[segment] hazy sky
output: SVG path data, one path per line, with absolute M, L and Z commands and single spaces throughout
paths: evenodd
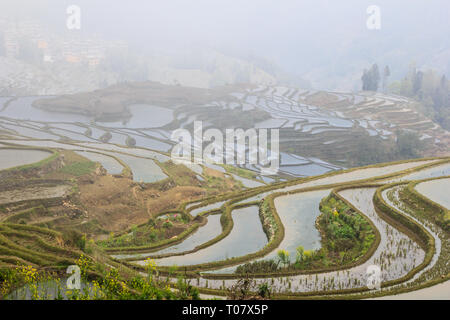
M 66 17 L 65 8 L 71 4 L 79 5 L 82 11 L 82 33 L 99 33 L 106 38 L 126 40 L 137 50 L 185 46 L 209 46 L 237 52 L 244 55 L 251 54 L 270 59 L 288 71 L 300 75 L 333 60 L 332 66 L 338 64 L 338 59 L 350 59 L 354 56 L 359 60 L 370 62 L 389 60 L 393 54 L 397 60 L 421 60 L 421 50 L 449 50 L 450 24 L 449 20 L 450 0 L 307 0 L 169 0 L 82 0 L 2 0 L 0 4 L 0 15 L 17 16 L 33 16 L 52 26 L 54 30 L 64 30 Z M 367 15 L 366 10 L 369 5 L 378 5 L 381 10 L 381 30 L 368 30 L 366 26 Z

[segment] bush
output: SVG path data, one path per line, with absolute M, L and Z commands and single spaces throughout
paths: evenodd
M 63 235 L 64 240 L 84 251 L 86 247 L 86 239 L 85 235 L 75 230 L 68 230 L 70 231 L 66 231 Z
M 269 273 L 276 272 L 279 268 L 279 264 L 277 263 L 273 260 L 262 260 L 260 261 L 256 261 L 242 265 L 238 266 L 235 271 L 236 274 L 259 273 Z
M 163 227 L 169 229 L 173 227 L 173 223 L 169 221 L 166 221 L 163 223 Z

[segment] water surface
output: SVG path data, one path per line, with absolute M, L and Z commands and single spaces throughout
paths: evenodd
M 121 173 L 123 169 L 123 167 L 118 161 L 113 158 L 109 156 L 93 152 L 80 151 L 76 151 L 76 153 L 94 162 L 98 162 L 99 163 L 106 169 L 108 173 L 112 174 L 112 175 Z
M 245 255 L 262 249 L 267 243 L 267 238 L 263 230 L 259 216 L 259 208 L 256 206 L 234 209 L 232 215 L 234 226 L 229 235 L 223 239 L 209 247 L 200 250 L 194 253 L 182 256 L 176 256 L 156 260 L 157 265 L 164 266 L 176 265 L 180 266 L 197 264 L 216 261 Z M 139 261 L 138 264 L 145 264 L 145 261 Z
M 431 200 L 443 206 L 448 209 L 450 209 L 450 178 L 446 178 L 444 179 L 440 179 L 422 182 L 416 185 L 415 189 L 420 193 Z
M 0 170 L 3 170 L 9 168 L 35 163 L 40 161 L 51 156 L 53 154 L 45 151 L 37 150 L 10 149 L 0 149 Z

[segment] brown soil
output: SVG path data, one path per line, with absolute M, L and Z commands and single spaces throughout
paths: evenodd
M 32 208 L 42 206 L 46 209 L 44 213 L 36 212 L 20 217 L 28 224 L 42 225 L 60 230 L 66 230 L 75 229 L 86 234 L 90 238 L 98 239 L 112 232 L 118 234 L 129 229 L 133 226 L 145 223 L 151 218 L 164 211 L 176 210 L 184 202 L 201 199 L 223 191 L 228 191 L 234 188 L 235 181 L 226 178 L 223 173 L 212 169 L 206 169 L 205 174 L 216 179 L 212 186 L 203 186 L 190 171 L 186 172 L 182 166 L 166 166 L 174 178 L 166 179 L 164 183 L 144 184 L 137 183 L 128 177 L 107 175 L 104 170 L 95 170 L 81 176 L 76 176 L 62 171 L 61 167 L 87 160 L 70 151 L 62 151 L 58 160 L 61 164 L 31 178 L 39 178 L 52 179 L 56 185 L 47 187 L 27 185 L 24 179 L 19 179 L 24 186 L 16 189 L 14 194 L 5 194 L 5 191 L 0 192 L 0 204 L 3 194 L 7 199 L 38 198 L 43 198 L 67 195 L 72 187 L 66 183 L 71 180 L 79 187 L 77 192 L 60 201 L 40 201 L 18 205 L 14 203 L 6 206 L 0 210 L 0 219 L 5 219 L 13 215 Z M 176 222 L 166 233 L 166 237 L 171 238 L 186 229 L 190 224 Z M 64 190 L 62 194 L 54 192 Z
M 224 189 L 233 189 L 239 186 L 239 183 L 238 183 L 234 180 L 230 178 L 227 178 L 223 172 L 209 168 L 204 168 L 204 173 L 205 175 L 224 180 L 224 185 L 222 186 L 226 188 Z
M 147 206 L 148 214 L 152 216 L 157 213 L 164 211 L 176 209 L 181 203 L 191 200 L 198 199 L 205 196 L 205 192 L 202 188 L 198 187 L 186 186 L 178 186 L 176 187 L 164 192 L 160 192 L 155 190 L 146 190 L 145 195 L 150 198 L 147 201 Z
M 130 179 L 115 177 L 109 175 L 99 176 L 90 175 L 91 179 L 86 178 L 80 179 L 80 190 L 79 199 L 86 211 L 88 220 L 96 220 L 102 229 L 114 232 L 124 231 L 134 225 L 138 225 L 146 222 L 152 216 L 163 211 L 174 210 L 183 202 L 204 197 L 205 193 L 201 188 L 188 186 L 177 186 L 166 191 L 162 191 L 155 189 L 148 189 L 142 188 Z
M 145 208 L 140 203 L 133 192 L 134 182 L 124 178 L 118 178 L 108 175 L 104 176 L 98 176 L 91 180 L 85 179 L 81 179 L 79 187 L 80 191 L 79 198 L 87 212 L 88 220 L 96 219 L 103 229 L 110 231 L 121 231 L 129 227 L 134 224 L 139 224 L 145 222 L 149 217 Z
M 218 178 L 223 179 L 225 179 L 224 173 L 217 170 L 216 170 L 209 168 L 204 168 L 204 174 L 209 176 Z

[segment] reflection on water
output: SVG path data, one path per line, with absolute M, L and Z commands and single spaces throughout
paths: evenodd
M 112 157 L 97 153 L 93 152 L 80 151 L 76 151 L 76 153 L 94 162 L 98 162 L 105 168 L 107 172 L 113 175 L 115 174 L 119 174 L 123 171 L 123 166 L 116 160 Z
M 51 153 L 49 152 L 38 150 L 30 150 L 8 149 L 0 149 L 0 170 L 35 163 L 40 161 L 51 156 Z
M 189 213 L 194 217 L 201 213 L 204 212 L 215 209 L 219 209 L 226 201 L 220 201 L 222 202 L 218 202 L 210 204 L 206 206 L 194 209 Z
M 7 296 L 6 300 L 31 300 L 33 296 L 38 295 L 39 299 L 48 300 L 67 300 L 71 295 L 73 291 L 69 290 L 67 287 L 67 278 L 62 278 L 58 282 L 54 280 L 44 281 L 37 283 L 36 289 L 30 289 L 30 285 L 24 285 L 26 286 L 17 289 Z M 80 294 L 89 294 L 89 296 L 94 297 L 95 295 L 92 284 L 81 281 L 81 289 L 76 291 Z
M 375 300 L 450 300 L 450 281 L 446 281 L 446 282 L 430 287 L 406 293 L 395 295 L 380 297 Z
M 450 163 L 446 163 L 441 165 L 440 165 L 429 168 L 422 170 L 397 178 L 387 181 L 390 182 L 405 181 L 420 180 L 445 176 L 449 176 L 450 174 Z
M 162 107 L 152 105 L 140 104 L 136 104 L 128 107 L 132 115 L 131 118 L 125 121 L 111 122 L 97 122 L 104 126 L 110 127 L 125 128 L 157 128 L 162 127 L 168 124 L 174 120 L 173 111 L 169 109 Z
M 263 230 L 259 215 L 259 209 L 256 205 L 251 207 L 241 208 L 233 210 L 232 215 L 234 223 L 233 229 L 227 237 L 209 247 L 200 250 L 194 253 L 182 256 L 176 256 L 156 260 L 157 265 L 164 266 L 177 265 L 179 266 L 197 264 L 221 260 L 241 256 L 261 250 L 267 243 L 267 238 Z M 146 261 L 139 261 L 138 263 L 143 265 Z
M 36 108 L 32 106 L 33 101 L 39 98 L 46 98 L 44 97 L 23 97 L 17 99 L 10 103 L 8 107 L 2 112 L 0 112 L 0 116 L 2 116 L 20 120 L 28 120 L 44 122 L 76 122 L 89 123 L 92 118 L 90 117 L 77 114 L 54 112 L 50 112 Z
M 192 250 L 196 247 L 218 236 L 222 232 L 222 228 L 220 222 L 220 214 L 208 216 L 208 220 L 207 224 L 201 227 L 192 235 L 187 238 L 182 242 L 178 244 L 172 246 L 155 252 L 138 254 L 133 254 L 113 255 L 114 258 L 123 259 L 131 258 L 140 259 L 144 259 L 149 256 L 153 256 L 163 254 L 174 253 L 178 253 L 187 251 Z
M 320 234 L 315 226 L 315 221 L 320 214 L 319 205 L 320 201 L 330 193 L 330 190 L 317 191 L 288 195 L 276 198 L 274 203 L 281 220 L 285 228 L 285 236 L 278 249 L 283 249 L 289 251 L 291 255 L 291 260 L 295 260 L 295 256 L 296 248 L 301 245 L 306 250 L 314 250 L 320 248 Z M 271 258 L 276 257 L 276 250 L 266 257 Z
M 450 209 L 450 178 L 445 179 L 440 179 L 423 182 L 416 185 L 416 190 L 423 195 L 433 201 L 443 206 L 448 209 Z
M 150 159 L 140 158 L 136 157 L 117 153 L 118 154 L 112 154 L 124 162 L 130 167 L 133 174 L 133 180 L 138 182 L 151 183 L 167 178 L 167 176 L 161 169 L 154 161 Z M 109 152 L 104 152 L 107 154 Z

